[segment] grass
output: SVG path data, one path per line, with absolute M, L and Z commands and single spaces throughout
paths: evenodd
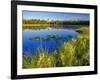
M 59 49 L 60 50 L 54 51 L 55 52 L 49 54 L 45 51 L 44 50 L 40 51 L 39 52 L 37 55 L 31 56 L 25 56 L 24 54 L 23 59 L 23 68 L 27 69 L 32 68 L 43 68 L 54 67 L 58 67 L 73 66 L 84 66 L 89 65 L 89 61 L 90 63 L 89 58 L 90 57 L 89 50 L 89 28 L 87 27 L 83 27 L 79 29 L 76 29 L 76 31 L 80 33 L 80 36 L 76 38 L 72 39 L 73 40 L 69 42 L 65 42 Z

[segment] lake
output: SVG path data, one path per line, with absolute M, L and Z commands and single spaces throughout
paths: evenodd
M 55 29 L 51 28 L 47 28 L 47 29 L 34 30 L 30 29 L 23 30 L 22 35 L 23 39 L 22 37 L 23 41 L 22 40 L 23 44 L 23 54 L 34 54 L 38 53 L 41 49 L 47 51 L 49 53 L 53 52 L 61 47 L 61 45 L 65 42 L 71 41 L 73 37 L 74 38 L 79 36 L 79 33 L 73 30 L 61 29 L 57 29 L 53 28 Z

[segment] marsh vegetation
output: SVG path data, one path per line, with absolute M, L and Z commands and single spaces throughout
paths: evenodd
M 89 66 L 90 64 L 90 45 L 89 47 L 90 39 L 90 32 L 89 19 L 89 14 L 79 13 L 72 13 L 54 12 L 50 12 L 28 11 L 24 11 L 23 12 L 22 31 L 22 37 L 23 41 L 22 42 L 23 51 L 22 66 L 24 69 L 37 68 L 41 68 L 58 67 L 62 67 L 81 66 Z
M 58 48 L 60 49 L 54 50 L 54 51 L 50 53 L 47 51 L 41 48 L 42 49 L 39 49 L 37 54 L 33 54 L 26 56 L 28 55 L 23 55 L 23 68 L 27 68 L 25 69 L 32 68 L 41 68 L 54 67 L 58 67 L 73 66 L 88 66 L 90 61 L 89 62 L 90 57 L 89 59 L 90 56 L 89 51 L 89 27 L 82 27 L 74 30 L 80 34 L 81 35 L 75 38 L 71 38 L 73 39 L 67 42 L 65 42 Z M 48 38 L 52 37 L 53 36 L 48 35 L 48 36 L 43 40 L 51 40 Z M 55 39 L 59 37 L 56 37 L 54 35 L 53 39 L 59 40 L 63 38 Z M 35 40 L 33 39 L 39 40 L 39 37 L 36 37 L 32 39 Z M 47 37 L 49 36 L 50 36 L 51 37 Z

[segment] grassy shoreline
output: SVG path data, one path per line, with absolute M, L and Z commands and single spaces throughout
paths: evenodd
M 75 66 L 84 66 L 89 65 L 89 56 L 90 58 L 89 51 L 89 28 L 87 27 L 83 27 L 79 29 L 76 29 L 74 30 L 80 33 L 80 36 L 76 38 L 72 39 L 73 40 L 69 42 L 65 42 L 59 49 L 60 50 L 55 51 L 52 53 L 48 53 L 45 51 L 44 50 L 40 51 L 39 52 L 37 55 L 31 56 L 25 56 L 24 54 L 23 59 L 23 67 L 24 69 L 37 68 L 41 68 L 56 67 Z

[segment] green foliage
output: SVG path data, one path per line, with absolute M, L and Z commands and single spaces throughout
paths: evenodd
M 86 27 L 82 26 L 81 28 L 77 29 L 76 28 L 76 32 L 78 32 L 82 35 L 84 35 L 88 37 L 89 39 L 89 36 L 90 32 L 88 27 Z
M 78 62 L 77 64 L 81 65 L 88 64 L 88 63 L 84 63 L 84 60 L 88 62 L 88 60 L 89 58 L 87 59 L 87 57 L 89 57 L 89 40 L 87 36 L 81 36 L 78 39 L 76 39 L 76 43 L 75 44 L 78 44 L 78 46 L 76 46 L 76 49 L 75 49 L 76 53 L 75 53 L 76 58 Z M 86 59 L 86 60 L 85 60 Z
M 34 19 L 27 20 L 23 19 L 22 23 L 23 29 L 41 29 L 42 28 L 43 29 L 48 27 L 57 28 L 63 28 L 64 25 L 89 25 L 89 21 L 85 21 L 75 20 L 66 20 L 62 21 L 58 20 L 48 20 L 50 19 L 46 20 Z
M 40 50 L 38 54 L 36 55 L 31 56 L 27 57 L 28 56 L 23 56 L 23 68 L 42 68 L 53 67 L 57 67 L 72 66 L 84 66 L 89 65 L 90 54 L 89 53 L 89 29 L 87 28 L 80 28 L 82 29 L 77 29 L 78 32 L 81 32 L 79 37 L 73 39 L 69 42 L 65 42 L 59 49 L 60 50 L 54 51 L 55 52 L 49 54 L 45 51 L 44 50 Z
M 60 56 L 63 66 L 71 66 L 72 65 L 72 61 L 74 57 L 75 49 L 75 48 L 72 43 L 64 43 L 64 46 L 63 44 L 59 51 Z
M 46 67 L 55 67 L 55 60 L 53 56 L 48 54 L 47 52 L 43 51 L 43 52 L 39 54 L 38 62 L 37 63 L 37 67 L 43 68 Z
M 89 38 L 87 36 L 81 35 L 81 36 L 77 38 L 72 40 L 71 42 L 65 43 L 64 44 L 60 49 L 59 51 L 61 52 L 59 52 L 63 66 L 80 66 L 89 65 Z
M 23 56 L 23 68 L 36 68 L 37 66 L 36 67 L 37 62 L 37 58 L 39 57 L 35 56 L 30 56 L 26 57 L 28 56 Z

